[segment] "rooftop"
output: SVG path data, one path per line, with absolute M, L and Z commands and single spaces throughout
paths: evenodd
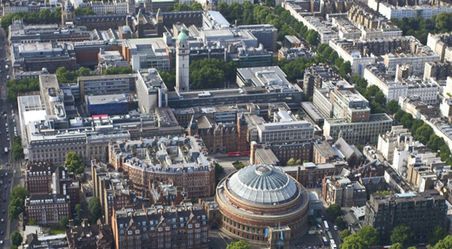
M 244 200 L 254 203 L 269 205 L 280 204 L 289 201 L 298 195 L 298 187 L 294 179 L 287 175 L 282 168 L 269 165 L 252 165 L 244 168 L 235 173 L 230 179 L 227 184 L 231 192 Z

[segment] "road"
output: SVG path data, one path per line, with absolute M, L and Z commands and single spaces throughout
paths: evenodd
M 16 228 L 10 229 L 11 225 L 7 213 L 9 197 L 14 184 L 19 182 L 20 178 L 20 168 L 14 165 L 19 165 L 16 163 L 11 163 L 11 142 L 14 136 L 16 123 L 14 106 L 6 101 L 7 93 L 6 84 L 8 75 L 10 75 L 11 66 L 7 64 L 6 58 L 8 58 L 7 51 L 7 39 L 6 34 L 3 29 L 0 28 L 0 116 L 0 180 L 0 191 L 2 192 L 0 196 L 0 246 L 6 248 L 10 247 L 9 237 L 10 231 Z M 5 66 L 8 65 L 8 70 Z

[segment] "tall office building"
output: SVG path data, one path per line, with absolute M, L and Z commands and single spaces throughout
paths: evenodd
M 177 38 L 176 49 L 176 92 L 182 92 L 189 91 L 189 56 L 190 52 L 187 41 L 189 37 L 187 29 L 182 29 Z

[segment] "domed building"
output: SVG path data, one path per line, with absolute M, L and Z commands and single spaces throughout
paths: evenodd
M 289 241 L 295 236 L 299 237 L 305 233 L 307 229 L 309 196 L 304 187 L 293 178 L 287 174 L 279 167 L 268 165 L 250 165 L 224 178 L 218 185 L 216 191 L 216 198 L 222 218 L 220 227 L 221 231 L 234 238 L 246 240 L 252 244 L 269 248 L 289 248 Z

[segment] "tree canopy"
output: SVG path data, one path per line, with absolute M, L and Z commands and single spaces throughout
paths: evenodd
M 11 151 L 13 160 L 17 161 L 24 158 L 23 147 L 22 148 L 21 138 L 17 136 L 16 135 L 13 139 L 12 144 L 12 149 Z
M 83 173 L 85 168 L 85 166 L 81 158 L 77 153 L 73 151 L 69 151 L 66 155 L 65 162 L 65 166 L 69 172 L 71 172 L 78 175 Z
M 402 247 L 406 247 L 409 243 L 412 238 L 412 232 L 410 228 L 408 226 L 404 225 L 401 225 L 397 226 L 392 230 L 390 238 L 392 244 L 396 244 L 398 243 L 402 245 Z
M 229 244 L 226 249 L 251 249 L 251 247 L 246 241 L 240 240 L 238 241 L 236 241 Z
M 230 5 L 223 2 L 219 4 L 217 9 L 224 15 L 226 19 L 233 23 L 237 20 L 237 24 L 266 24 L 266 23 L 274 25 L 278 30 L 278 35 L 277 40 L 282 41 L 285 35 L 297 35 L 313 46 L 317 46 L 319 42 L 319 34 L 313 30 L 309 30 L 300 22 L 290 15 L 290 12 L 279 6 L 273 8 L 269 6 L 253 4 L 248 2 L 242 4 L 234 3 Z M 266 5 L 273 5 L 269 1 Z
M 203 10 L 203 8 L 201 4 L 197 2 L 191 2 L 190 4 L 186 4 L 176 3 L 171 10 L 172 11 L 199 11 Z
M 94 224 L 96 223 L 98 219 L 102 217 L 102 211 L 100 201 L 97 197 L 94 197 L 90 199 L 88 203 L 88 209 L 90 213 L 90 218 L 92 223 Z
M 35 79 L 25 78 L 27 79 L 15 80 L 8 80 L 7 83 L 7 97 L 9 102 L 15 103 L 17 100 L 17 96 L 18 96 L 25 93 L 33 91 L 38 91 L 39 89 L 39 79 Z
M 448 235 L 443 239 L 437 242 L 432 248 L 435 249 L 448 249 L 452 248 L 452 235 Z
M 190 63 L 190 86 L 194 89 L 201 89 L 224 88 L 225 86 L 225 82 L 234 82 L 235 78 L 236 66 L 234 62 L 226 62 L 216 59 L 202 59 L 200 60 L 195 60 Z
M 134 72 L 130 66 L 128 67 L 123 66 L 121 67 L 109 67 L 103 71 L 103 74 L 109 75 L 122 74 L 129 74 Z
M 341 249 L 367 249 L 366 243 L 356 232 L 355 234 L 345 237 L 343 244 L 341 245 Z
M 68 70 L 64 67 L 59 67 L 56 71 L 55 73 L 59 83 L 67 83 L 76 82 L 78 77 L 81 76 L 88 76 L 92 74 L 91 70 L 87 68 L 83 67 L 81 67 L 77 70 L 71 71 L 72 70 Z
M 12 13 L 5 15 L 1 18 L 1 26 L 4 30 L 8 30 L 8 26 L 12 25 L 13 20 L 17 20 L 21 19 L 27 24 L 44 24 L 59 23 L 61 19 L 61 9 L 59 8 L 54 9 L 56 10 L 42 9 L 38 12 L 26 12 Z
M 417 38 L 424 44 L 426 44 L 428 33 L 437 33 L 452 32 L 452 13 L 442 13 L 430 19 L 425 19 L 421 17 L 409 18 L 405 18 L 397 20 L 394 20 L 395 24 L 403 31 L 403 35 L 411 35 Z
M 95 13 L 92 8 L 88 6 L 83 6 L 85 7 L 79 7 L 75 9 L 75 15 L 78 16 L 82 16 L 95 15 Z
M 327 218 L 332 221 L 335 221 L 338 217 L 342 215 L 341 207 L 336 204 L 331 204 L 326 210 Z
M 16 246 L 20 246 L 23 240 L 23 238 L 21 234 L 17 231 L 14 231 L 11 235 L 11 241 L 12 245 Z
M 341 245 L 341 249 L 367 249 L 373 246 L 375 246 L 379 244 L 379 239 L 377 231 L 373 227 L 367 226 L 363 226 L 357 233 L 349 235 L 351 234 L 348 230 L 344 230 L 340 232 L 341 239 L 345 242 Z
M 24 210 L 25 199 L 28 193 L 26 189 L 25 188 L 20 186 L 17 186 L 13 188 L 13 189 L 9 199 L 8 210 L 9 215 L 11 219 L 17 219 L 19 216 Z

